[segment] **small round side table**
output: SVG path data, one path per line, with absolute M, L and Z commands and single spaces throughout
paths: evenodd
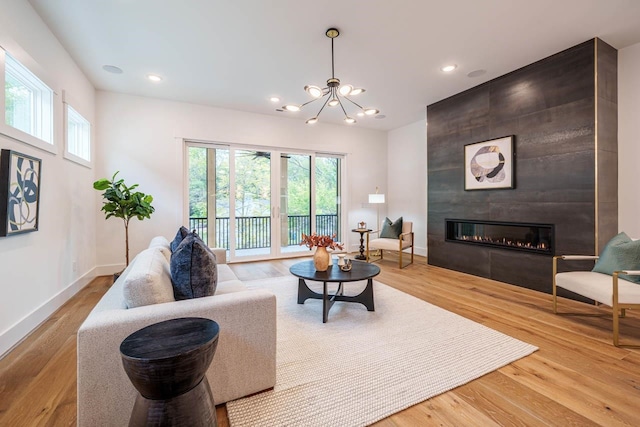
M 219 333 L 219 325 L 211 319 L 195 318 L 173 319 L 150 325 L 131 334 L 121 343 L 120 350 L 125 371 L 138 392 L 130 420 L 129 426 L 217 426 L 217 421 L 214 400 L 205 374 L 215 354 Z
M 357 229 L 352 229 L 352 232 L 356 232 L 360 234 L 360 245 L 359 250 L 360 254 L 356 256 L 355 255 L 355 259 L 362 260 L 366 260 L 366 256 L 364 254 L 364 234 L 372 231 L 372 229 L 362 228 L 355 228 Z

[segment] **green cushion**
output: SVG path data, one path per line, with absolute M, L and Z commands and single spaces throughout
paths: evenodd
M 385 217 L 382 229 L 380 233 L 380 238 L 385 238 L 398 239 L 402 232 L 403 222 L 403 218 L 401 217 L 397 219 L 397 220 L 393 222 Z
M 632 241 L 623 231 L 608 242 L 594 267 L 592 271 L 610 275 L 615 271 L 626 270 L 640 270 L 640 240 Z M 619 277 L 636 283 L 640 283 L 640 276 L 634 276 L 620 275 Z

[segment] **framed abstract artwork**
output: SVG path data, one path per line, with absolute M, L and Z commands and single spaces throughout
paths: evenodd
M 515 188 L 514 171 L 514 162 L 515 158 L 514 143 L 514 136 L 512 135 L 485 141 L 464 145 L 464 174 L 465 190 L 511 189 Z
M 6 236 L 38 230 L 39 220 L 39 215 L 41 160 L 12 150 L 2 149 L 0 159 L 0 236 Z

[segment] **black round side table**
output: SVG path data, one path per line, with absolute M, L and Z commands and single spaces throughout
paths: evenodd
M 364 234 L 372 231 L 372 229 L 362 228 L 355 228 L 357 229 L 352 229 L 352 232 L 356 232 L 360 234 L 360 243 L 359 250 L 360 254 L 356 256 L 355 255 L 355 259 L 362 260 L 366 260 L 367 258 L 364 254 L 365 247 L 364 246 Z
M 193 317 L 168 320 L 145 327 L 129 335 L 121 344 L 120 350 L 125 371 L 139 393 L 136 399 L 130 420 L 129 426 L 217 426 L 217 421 L 214 400 L 205 374 L 215 354 L 219 333 L 219 325 L 213 320 Z

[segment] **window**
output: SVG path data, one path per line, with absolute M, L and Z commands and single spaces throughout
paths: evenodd
M 48 144 L 53 145 L 53 91 L 29 70 L 9 54 L 5 52 L 4 68 L 5 72 L 5 97 L 4 101 L 5 107 L 5 124 L 43 141 Z
M 88 166 L 91 159 L 91 127 L 90 122 L 69 105 L 66 103 L 66 146 L 65 157 Z

